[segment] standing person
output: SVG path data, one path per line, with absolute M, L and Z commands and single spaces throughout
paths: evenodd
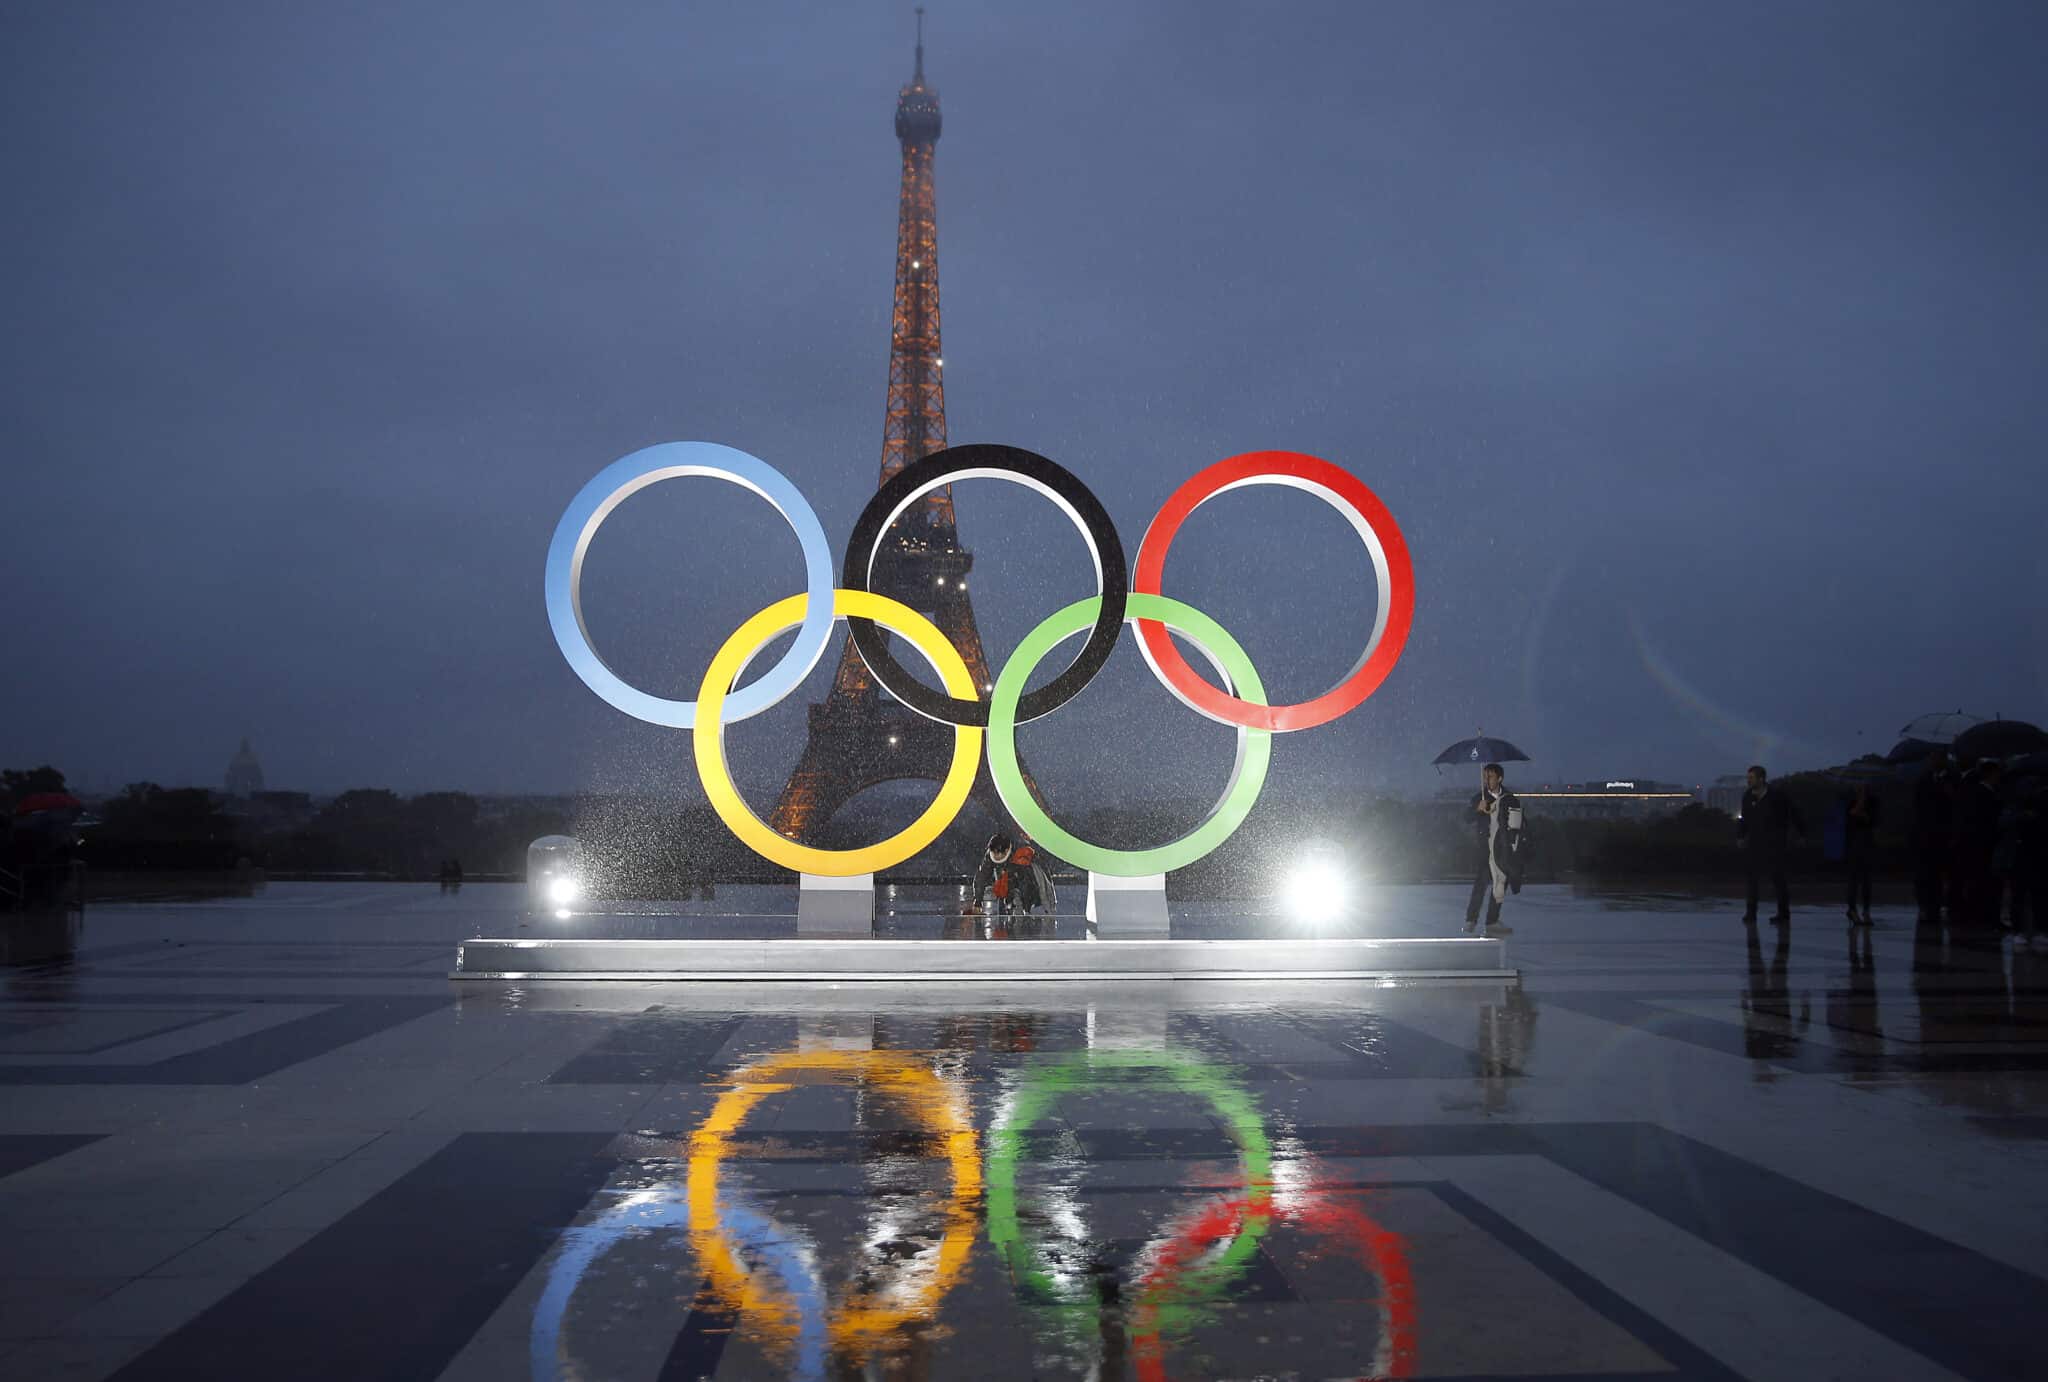
M 1502 905 L 1509 888 L 1520 891 L 1524 836 L 1522 808 L 1517 797 L 1505 788 L 1503 767 L 1491 762 L 1482 769 L 1482 789 L 1473 799 L 1470 825 L 1475 838 L 1476 871 L 1468 901 L 1464 930 L 1469 933 L 1478 928 L 1482 900 L 1486 903 L 1486 926 L 1489 931 L 1510 931 L 1500 921 Z
M 1915 887 L 1919 923 L 1938 925 L 1942 921 L 1957 783 L 1945 750 L 1937 749 L 1928 758 L 1926 769 L 1914 789 L 1911 841 L 1915 857 Z
M 1787 925 L 1791 918 L 1787 870 L 1788 834 L 1795 831 L 1803 840 L 1806 833 L 1803 819 L 1782 790 L 1772 790 L 1765 767 L 1752 764 L 1747 771 L 1747 786 L 1737 824 L 1738 841 L 1744 846 L 1747 863 L 1747 897 L 1744 925 L 1755 925 L 1762 877 L 1767 871 L 1772 878 L 1777 909 L 1771 920 L 1774 925 Z
M 1867 781 L 1860 784 L 1846 805 L 1844 847 L 1848 918 L 1851 926 L 1872 926 L 1871 905 L 1875 834 L 1880 818 L 1880 804 Z
M 2016 938 L 2032 946 L 2048 914 L 2048 788 L 2037 781 L 2017 804 L 2011 876 L 2011 924 Z
M 2004 768 L 2000 760 L 1986 759 L 1966 776 L 1955 798 L 1953 847 L 1950 859 L 1953 874 L 1950 922 L 1956 928 L 1995 934 L 1998 924 L 1998 890 L 1994 859 L 2002 808 L 1999 790 Z

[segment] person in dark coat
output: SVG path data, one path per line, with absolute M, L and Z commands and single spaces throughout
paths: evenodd
M 1024 913 L 1041 906 L 1050 914 L 1055 905 L 1050 877 L 1035 848 L 1028 840 L 1015 845 L 1006 834 L 998 833 L 987 842 L 972 887 L 972 907 L 976 910 L 990 909 L 1007 913 Z
M 1929 757 L 1926 768 L 1914 789 L 1911 843 L 1915 858 L 1915 888 L 1919 922 L 1939 925 L 1942 919 L 1953 830 L 1954 800 L 1958 784 L 1945 751 L 1937 749 Z
M 1791 832 L 1805 838 L 1805 823 L 1785 792 L 1771 788 L 1765 768 L 1754 764 L 1747 771 L 1748 786 L 1737 823 L 1738 841 L 1743 845 L 1747 863 L 1747 897 L 1744 921 L 1747 926 L 1756 923 L 1762 876 L 1768 872 L 1773 882 L 1777 910 L 1771 919 L 1774 925 L 1787 925 L 1791 919 L 1787 858 Z
M 1955 799 L 1953 840 L 1950 863 L 1953 878 L 1950 923 L 1960 929 L 1988 933 L 1997 931 L 2000 889 L 1993 865 L 2003 807 L 1999 789 L 2003 774 L 2003 764 L 1994 759 L 1985 761 L 1963 779 Z
M 1489 931 L 1511 929 L 1500 925 L 1501 909 L 1508 890 L 1520 891 L 1523 872 L 1525 833 L 1520 800 L 1505 787 L 1504 770 L 1499 763 L 1488 763 L 1482 771 L 1482 789 L 1473 799 L 1469 821 L 1475 843 L 1476 871 L 1469 897 L 1464 929 L 1469 933 L 1478 927 L 1482 902 L 1486 903 L 1486 926 Z
M 1859 785 L 1848 801 L 1845 813 L 1844 851 L 1848 919 L 1852 926 L 1870 926 L 1875 834 L 1880 820 L 1880 804 L 1867 781 Z
M 2013 853 L 2011 864 L 2011 925 L 2016 937 L 2031 947 L 2048 926 L 2048 786 L 2036 781 L 2017 803 L 2012 819 Z

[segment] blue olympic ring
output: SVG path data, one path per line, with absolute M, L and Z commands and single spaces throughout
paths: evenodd
M 580 585 L 584 559 L 595 531 L 619 504 L 641 489 L 664 479 L 703 475 L 736 484 L 769 501 L 795 532 L 802 551 L 808 587 L 806 614 L 792 645 L 762 677 L 727 697 L 719 720 L 728 725 L 766 711 L 799 687 L 827 650 L 833 630 L 835 567 L 822 524 L 802 494 L 782 473 L 748 453 L 711 442 L 673 442 L 650 446 L 611 463 L 580 489 L 557 524 L 548 553 L 544 580 L 549 623 L 566 661 L 590 689 L 618 710 L 649 723 L 686 730 L 693 726 L 696 702 L 661 698 L 633 687 L 611 670 L 594 650 L 583 618 Z

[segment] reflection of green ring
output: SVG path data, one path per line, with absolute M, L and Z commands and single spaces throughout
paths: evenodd
M 1059 1308 L 1073 1328 L 1086 1330 L 1096 1318 L 1097 1302 L 1061 1288 L 1056 1269 L 1037 1245 L 1026 1242 L 1018 1218 L 1016 1172 L 1025 1134 L 1048 1114 L 1062 1095 L 1098 1087 L 1104 1074 L 1135 1070 L 1159 1073 L 1181 1091 L 1204 1099 L 1227 1126 L 1238 1147 L 1243 1187 L 1270 1195 L 1271 1153 L 1262 1118 L 1250 1094 L 1216 1067 L 1168 1050 L 1093 1050 L 1027 1067 L 987 1135 L 988 1161 L 985 1176 L 985 1221 L 989 1239 L 1014 1281 L 1035 1298 Z M 1247 1215 L 1221 1259 L 1201 1275 L 1203 1288 L 1220 1290 L 1249 1256 L 1270 1225 L 1270 1215 Z
M 1185 867 L 1216 849 L 1241 825 L 1262 789 L 1270 757 L 1271 731 L 1239 727 L 1237 755 L 1229 783 L 1210 816 L 1186 836 L 1163 846 L 1142 850 L 1117 850 L 1090 844 L 1061 829 L 1039 805 L 1026 784 L 1018 762 L 1015 740 L 1016 713 L 1030 674 L 1058 643 L 1093 626 L 1102 597 L 1093 595 L 1053 613 L 1026 636 L 1003 667 L 991 695 L 986 744 L 991 776 L 1003 803 L 1026 834 L 1055 857 L 1108 876 L 1142 877 Z M 1263 686 L 1250 659 L 1233 637 L 1211 618 L 1178 600 L 1133 592 L 1128 599 L 1125 618 L 1156 621 L 1192 640 L 1215 664 L 1236 697 L 1251 705 L 1267 705 Z

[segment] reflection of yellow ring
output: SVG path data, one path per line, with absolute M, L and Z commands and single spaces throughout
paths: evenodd
M 741 1069 L 689 1141 L 687 1186 L 690 1232 L 707 1276 L 719 1294 L 774 1332 L 787 1332 L 795 1325 L 786 1304 L 759 1290 L 725 1238 L 718 1207 L 718 1175 L 732 1136 L 759 1101 L 794 1087 L 785 1076 L 812 1070 L 859 1077 L 888 1095 L 945 1144 L 952 1180 L 944 1232 L 934 1264 L 908 1300 L 883 1304 L 871 1298 L 847 1302 L 834 1310 L 828 1327 L 835 1344 L 872 1344 L 908 1323 L 931 1319 L 964 1265 L 975 1236 L 973 1205 L 981 1190 L 981 1167 L 973 1127 L 957 1088 L 925 1064 L 900 1052 L 863 1050 L 820 1050 L 772 1056 Z
M 699 776 L 712 806 L 739 839 L 768 860 L 800 873 L 828 876 L 870 875 L 908 859 L 936 840 L 967 800 L 980 759 L 983 730 L 956 726 L 953 760 L 933 802 L 908 828 L 882 842 L 856 849 L 828 850 L 799 845 L 772 830 L 754 814 L 735 789 L 725 762 L 721 705 L 751 658 L 776 635 L 803 622 L 809 596 L 797 594 L 772 605 L 743 623 L 714 656 L 697 697 L 693 739 Z M 905 637 L 940 677 L 949 695 L 972 700 L 978 692 L 964 660 L 948 639 L 924 615 L 897 601 L 865 591 L 834 590 L 834 618 L 863 617 Z

